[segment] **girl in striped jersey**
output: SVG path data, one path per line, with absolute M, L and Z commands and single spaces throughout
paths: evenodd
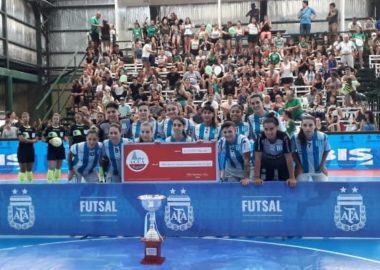
M 234 123 L 230 121 L 223 122 L 221 129 L 221 135 L 223 136 L 218 142 L 218 160 L 219 166 L 221 173 L 221 180 L 229 182 L 239 182 L 244 186 L 249 184 L 250 168 L 250 144 L 247 137 L 240 135 L 236 134 L 236 127 Z
M 184 118 L 177 116 L 172 120 L 173 124 L 173 131 L 172 135 L 166 138 L 165 141 L 168 142 L 193 142 L 193 141 L 192 137 L 188 136 L 187 135 L 185 131 L 185 126 L 186 122 Z
M 164 140 L 168 137 L 170 137 L 173 133 L 173 120 L 180 115 L 180 108 L 178 103 L 174 102 L 171 102 L 166 105 L 166 112 L 167 118 L 161 122 L 160 133 L 162 139 Z M 188 119 L 183 119 L 185 122 L 184 130 L 187 136 L 190 136 L 192 132 L 192 128 L 193 128 Z
M 278 113 L 274 111 L 269 111 L 264 108 L 263 101 L 263 97 L 259 94 L 253 94 L 249 99 L 251 107 L 252 105 L 253 110 L 253 114 L 252 114 L 248 117 L 248 121 L 250 128 L 250 133 L 249 138 L 252 139 L 256 139 L 261 133 L 264 130 L 263 125 L 263 121 L 270 115 L 268 114 L 273 114 L 276 119 L 277 119 L 279 124 L 278 129 L 285 132 L 286 130 L 284 126 L 280 120 L 279 117 Z
M 108 135 L 108 139 L 103 142 L 102 157 L 102 168 L 100 172 L 100 179 L 103 183 L 104 179 L 107 182 L 121 182 L 122 173 L 121 168 L 122 148 L 123 144 L 129 143 L 129 139 L 121 138 L 121 130 L 120 125 L 113 123 L 110 127 Z
M 207 106 L 203 107 L 201 115 L 202 119 L 202 123 L 195 126 L 194 131 L 194 139 L 197 141 L 217 141 L 219 137 L 220 130 L 218 126 L 217 127 L 215 111 L 213 107 L 209 105 L 205 105 Z
M 145 103 L 140 103 L 138 106 L 138 120 L 133 123 L 132 126 L 132 140 L 134 141 L 138 141 L 140 137 L 141 133 L 142 123 L 147 122 L 151 124 L 154 139 L 156 139 L 159 137 L 158 134 L 159 130 L 158 126 L 158 122 L 153 118 L 150 117 L 149 106 Z
M 249 136 L 249 125 L 248 123 L 243 121 L 244 112 L 244 108 L 240 105 L 239 104 L 235 104 L 231 106 L 230 111 L 230 118 L 233 123 L 234 121 L 234 123 L 236 127 L 236 131 L 237 135 L 243 135 L 247 137 Z
M 292 138 L 292 147 L 294 154 L 294 159 L 296 163 L 296 170 L 297 180 L 302 181 L 328 181 L 328 173 L 325 165 L 328 154 L 331 149 L 327 135 L 316 130 L 316 119 L 312 116 L 308 115 L 303 117 L 301 124 L 301 128 L 299 133 Z
M 139 143 L 153 143 L 154 141 L 153 133 L 153 129 L 150 123 L 148 122 L 143 122 L 141 125 L 141 129 L 139 138 L 134 142 Z
M 250 147 L 250 155 L 251 169 L 251 173 L 253 172 L 254 156 L 254 140 L 249 137 L 250 129 L 250 127 L 248 123 L 243 121 L 244 111 L 243 105 L 235 104 L 231 106 L 229 115 L 231 120 L 235 124 L 236 128 L 236 134 L 239 135 L 243 135 L 249 139 Z
M 77 183 L 81 183 L 83 179 L 86 182 L 99 182 L 98 171 L 100 161 L 102 145 L 99 141 L 98 134 L 96 130 L 89 130 L 87 134 L 85 142 L 81 142 L 74 144 L 70 147 L 69 157 L 68 161 L 69 167 L 68 181 L 72 180 L 74 176 Z

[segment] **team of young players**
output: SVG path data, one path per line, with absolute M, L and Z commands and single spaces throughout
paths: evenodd
M 75 116 L 75 123 L 71 128 L 69 134 L 71 146 L 68 157 L 69 171 L 68 178 L 77 182 L 121 182 L 121 162 L 122 145 L 127 143 L 162 142 L 174 142 L 215 141 L 218 145 L 218 158 L 222 181 L 233 182 L 239 182 L 243 185 L 247 185 L 251 178 L 256 185 L 261 185 L 263 181 L 286 180 L 290 186 L 294 186 L 297 180 L 304 181 L 312 180 L 317 181 L 327 181 L 327 172 L 325 164 L 330 147 L 327 135 L 321 132 L 317 131 L 314 116 L 304 116 L 301 125 L 300 132 L 290 139 L 276 112 L 264 110 L 263 101 L 261 95 L 252 95 L 249 100 L 254 112 L 248 118 L 247 122 L 243 122 L 244 110 L 240 105 L 233 105 L 230 109 L 230 121 L 226 121 L 219 127 L 216 122 L 214 109 L 210 106 L 205 106 L 201 112 L 202 123 L 193 126 L 189 120 L 179 116 L 179 106 L 175 103 L 169 103 L 166 108 L 167 119 L 159 123 L 149 116 L 149 106 L 143 103 L 138 106 L 138 119 L 132 123 L 129 119 L 119 119 L 117 103 L 109 103 L 106 108 L 107 119 L 96 128 L 91 128 L 83 123 L 83 117 L 78 112 Z M 50 125 L 43 131 L 43 138 L 48 144 L 48 169 L 47 178 L 49 182 L 57 181 L 61 176 L 61 168 L 62 162 L 65 158 L 65 152 L 62 141 L 66 139 L 64 128 L 59 124 L 60 118 L 59 114 L 54 114 Z M 18 157 L 20 165 L 20 181 L 32 181 L 32 169 L 35 155 L 33 145 L 37 140 L 36 130 L 29 125 L 29 113 L 23 113 L 21 126 L 18 134 L 19 140 Z

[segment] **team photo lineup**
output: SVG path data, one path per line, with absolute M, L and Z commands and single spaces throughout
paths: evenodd
M 121 182 L 122 152 L 121 145 L 131 143 L 216 142 L 218 146 L 218 162 L 221 181 L 261 184 L 265 181 L 282 180 L 295 187 L 297 181 L 326 181 L 328 174 L 325 164 L 330 148 L 328 137 L 324 132 L 360 131 L 376 131 L 377 126 L 374 114 L 369 108 L 365 95 L 355 90 L 360 84 L 355 76 L 356 69 L 364 68 L 363 44 L 374 54 L 380 54 L 380 38 L 374 20 L 370 18 L 361 24 L 355 18 L 348 24 L 349 32 L 339 35 L 338 30 L 338 12 L 335 3 L 331 3 L 327 16 L 330 32 L 319 39 L 309 33 L 312 21 L 318 13 L 304 1 L 298 15 L 300 20 L 300 34 L 286 38 L 281 31 L 272 31 L 272 23 L 266 14 L 260 22 L 259 11 L 254 4 L 246 15 L 250 23 L 244 27 L 239 20 L 236 24 L 229 21 L 220 28 L 217 24 L 202 25 L 197 30 L 189 17 L 182 19 L 172 13 L 158 20 L 135 22 L 132 30 L 135 71 L 127 70 L 123 62 L 125 58 L 117 43 L 115 28 L 99 12 L 89 19 L 91 26 L 83 75 L 73 82 L 70 98 L 74 123 L 64 127 L 59 113 L 54 113 L 50 120 L 32 124 L 28 112 L 23 112 L 18 120 L 14 112 L 9 115 L 2 132 L 5 139 L 16 135 L 20 142 L 17 153 L 20 166 L 19 181 L 32 181 L 34 154 L 33 144 L 40 139 L 48 144 L 48 162 L 47 181 L 54 182 L 61 179 L 62 160 L 67 159 L 69 167 L 68 180 L 79 182 Z M 68 141 L 70 145 L 69 152 L 65 153 L 63 141 Z M 351 109 L 350 120 L 344 112 Z M 242 46 L 246 37 L 248 46 Z

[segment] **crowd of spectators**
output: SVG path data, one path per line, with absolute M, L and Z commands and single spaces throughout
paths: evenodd
M 300 19 L 300 35 L 287 35 L 285 31 L 273 31 L 271 19 L 266 15 L 259 21 L 259 12 L 255 6 L 245 15 L 250 18 L 248 25 L 240 21 L 233 22 L 229 21 L 221 26 L 208 24 L 196 26 L 191 22 L 191 18 L 179 18 L 174 12 L 160 19 L 141 22 L 136 21 L 132 29 L 133 43 L 133 59 L 131 64 L 128 54 L 119 48 L 115 27 L 103 19 L 100 12 L 90 18 L 90 40 L 86 53 L 86 60 L 81 77 L 73 82 L 71 94 L 71 107 L 76 112 L 81 112 L 87 121 L 98 126 L 105 118 L 105 106 L 110 102 L 117 102 L 121 118 L 128 118 L 133 122 L 137 116 L 137 105 L 142 102 L 149 104 L 151 116 L 161 123 L 166 117 L 166 105 L 171 102 L 179 103 L 181 115 L 195 123 L 200 123 L 200 109 L 209 103 L 218 113 L 216 120 L 220 123 L 231 118 L 229 110 L 234 103 L 243 106 L 246 120 L 252 111 L 248 96 L 255 94 L 262 95 L 265 109 L 278 112 L 285 123 L 297 123 L 306 112 L 318 118 L 321 130 L 333 132 L 351 130 L 377 130 L 374 114 L 368 110 L 366 98 L 356 90 L 360 84 L 356 77 L 356 70 L 364 67 L 363 51 L 367 49 L 370 54 L 380 54 L 380 31 L 376 30 L 374 21 L 370 18 L 362 23 L 355 18 L 348 24 L 349 32 L 339 35 L 338 30 L 338 11 L 333 2 L 326 14 L 330 33 L 310 35 L 311 24 L 313 19 L 321 13 L 309 7 L 307 1 L 303 1 L 303 5 L 298 15 Z M 8 121 L 3 129 L 2 136 L 11 136 L 13 131 L 8 127 L 13 124 Z

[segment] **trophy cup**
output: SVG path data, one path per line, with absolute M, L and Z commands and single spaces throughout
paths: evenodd
M 158 233 L 156 221 L 155 213 L 161 206 L 162 202 L 166 197 L 162 195 L 142 195 L 138 197 L 144 209 L 149 212 L 145 215 L 144 232 L 144 236 L 142 240 L 145 244 L 145 255 L 141 262 L 143 264 L 162 264 L 166 258 L 161 257 L 161 244 L 164 238 Z M 149 218 L 149 224 L 148 221 L 148 216 Z

